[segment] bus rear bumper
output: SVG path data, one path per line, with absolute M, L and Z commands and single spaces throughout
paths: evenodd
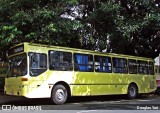
M 50 95 L 39 95 L 27 94 L 25 95 L 18 91 L 10 92 L 6 92 L 5 90 L 4 95 L 8 96 L 17 97 L 29 98 L 27 99 L 31 98 L 29 99 L 40 98 L 50 98 Z

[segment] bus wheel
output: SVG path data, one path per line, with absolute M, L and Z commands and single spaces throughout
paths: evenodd
M 128 91 L 128 97 L 129 99 L 133 99 L 137 97 L 138 93 L 138 90 L 136 85 L 132 84 L 130 86 L 129 84 Z
M 51 95 L 51 99 L 53 103 L 59 105 L 59 104 L 63 104 L 67 101 L 68 95 L 68 94 L 67 90 L 65 86 L 58 84 L 60 85 L 56 85 L 53 89 Z

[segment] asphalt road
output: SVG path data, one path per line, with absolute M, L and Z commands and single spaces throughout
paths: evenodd
M 29 106 L 40 107 L 40 109 L 49 111 L 50 110 L 52 110 L 52 113 L 61 113 L 104 113 L 105 113 L 107 109 L 107 112 L 111 112 L 112 110 L 116 111 L 123 110 L 134 110 L 134 113 L 140 110 L 142 113 L 142 110 L 149 111 L 151 111 L 155 113 L 159 113 L 160 107 L 160 96 L 159 96 L 151 94 L 149 95 L 144 95 L 137 98 L 138 99 L 129 100 L 124 96 L 117 95 L 113 96 L 105 96 L 87 97 L 72 97 L 66 104 L 62 105 L 53 105 L 50 100 L 51 99 L 28 99 L 21 97 L 13 97 L 2 95 L 0 95 L 0 104 L 3 105 L 9 105 L 18 107 L 19 106 L 24 108 Z M 2 106 L 0 106 L 0 109 L 2 109 Z M 40 113 L 39 110 L 38 113 Z

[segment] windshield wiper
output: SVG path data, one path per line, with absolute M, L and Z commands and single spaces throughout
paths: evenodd
M 19 65 L 20 67 L 20 64 L 24 61 L 25 57 L 25 55 L 20 61 L 16 63 L 18 67 Z

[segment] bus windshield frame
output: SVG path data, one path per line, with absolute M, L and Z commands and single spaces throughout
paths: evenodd
M 9 68 L 7 73 L 7 77 L 16 77 L 23 76 L 27 75 L 27 54 L 25 53 L 21 54 L 20 54 L 9 58 Z

